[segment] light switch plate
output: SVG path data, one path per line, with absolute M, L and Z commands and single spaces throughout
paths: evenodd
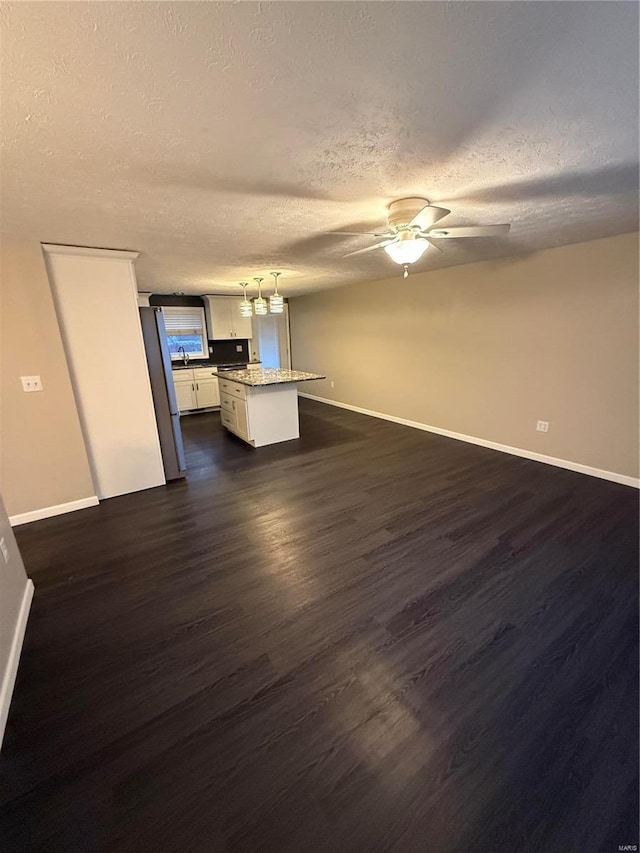
M 5 563 L 9 563 L 9 553 L 4 537 L 0 538 L 0 550 L 4 559 Z
M 38 374 L 34 376 L 21 376 L 21 380 L 24 392 L 31 392 L 42 391 L 43 389 L 41 378 Z

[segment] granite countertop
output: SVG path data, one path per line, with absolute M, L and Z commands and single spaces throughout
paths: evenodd
M 248 363 L 261 363 L 259 362 L 245 362 L 221 363 L 219 364 L 211 362 L 194 362 L 196 361 L 187 364 L 172 362 L 172 370 L 179 370 L 211 367 L 224 368 L 233 367 L 237 365 L 239 369 L 244 369 L 244 366 Z
M 210 362 L 205 361 L 197 362 L 190 362 L 185 364 L 181 361 L 173 361 L 172 364 L 172 370 L 176 370 L 191 369 L 203 367 L 212 367 L 217 366 Z
M 247 369 L 226 371 L 221 378 L 249 386 L 257 387 L 280 384 L 300 382 L 327 378 L 325 376 L 301 371 L 276 368 L 265 368 L 261 369 Z

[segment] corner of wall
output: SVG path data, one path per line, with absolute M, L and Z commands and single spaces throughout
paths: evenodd
M 0 481 L 7 507 L 13 516 L 42 511 L 42 507 L 51 507 L 86 499 L 95 493 L 82 433 L 41 246 L 35 241 L 14 241 L 4 237 L 0 246 L 0 263 L 2 278 L 2 310 L 0 316 L 0 397 L 2 401 L 0 439 Z M 24 394 L 20 382 L 20 375 L 41 375 L 43 392 Z

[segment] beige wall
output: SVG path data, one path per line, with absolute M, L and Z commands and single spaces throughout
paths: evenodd
M 399 270 L 390 280 L 349 286 L 292 299 L 290 303 L 293 367 L 323 373 L 329 378 L 304 389 L 315 395 L 631 477 L 638 477 L 638 234 L 626 235 L 548 250 L 523 257 L 483 262 L 410 276 L 404 283 Z M 537 419 L 551 421 L 548 434 L 536 432 Z
M 95 494 L 82 435 L 41 248 L 38 242 L 19 243 L 3 238 L 0 248 L 0 484 L 8 512 L 11 516 L 90 497 Z M 23 393 L 19 376 L 41 374 L 44 392 Z

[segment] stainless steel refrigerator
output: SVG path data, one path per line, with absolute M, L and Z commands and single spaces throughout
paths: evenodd
M 167 342 L 165 325 L 161 308 L 144 307 L 139 309 L 150 380 L 166 480 L 172 480 L 184 477 L 186 468 L 180 422 L 180 416 L 175 393 L 170 355 Z

